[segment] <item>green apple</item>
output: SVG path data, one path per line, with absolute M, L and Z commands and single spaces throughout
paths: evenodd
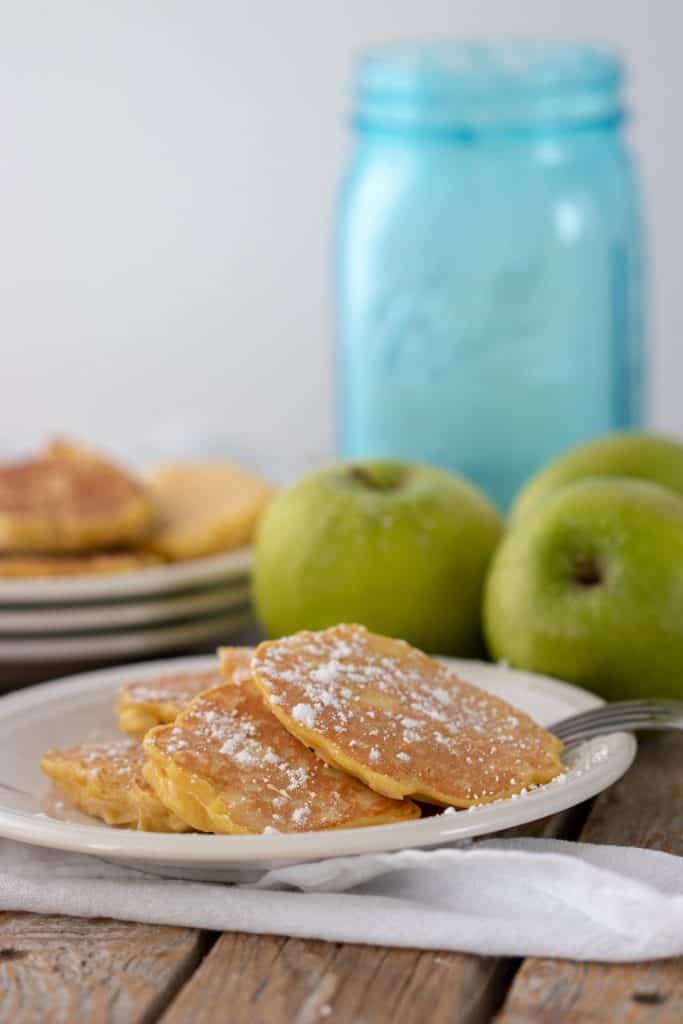
M 614 434 L 580 445 L 552 462 L 530 479 L 517 496 L 510 512 L 510 522 L 517 522 L 550 494 L 562 486 L 575 480 L 593 476 L 608 476 L 631 477 L 653 481 L 683 495 L 683 444 L 675 440 L 642 432 L 626 432 Z
M 301 629 L 321 629 L 340 622 L 358 622 L 377 632 L 404 639 L 428 651 L 465 655 L 478 653 L 482 650 L 480 615 L 481 596 L 486 568 L 504 527 L 494 506 L 466 480 L 439 468 L 389 461 L 364 461 L 330 466 L 307 476 L 275 497 L 263 519 L 256 542 L 253 583 L 255 603 L 261 621 L 271 636 L 285 635 Z
M 557 491 L 510 529 L 493 559 L 486 583 L 483 609 L 485 634 L 492 655 L 513 665 L 582 684 L 611 700 L 657 695 L 683 697 L 683 499 L 660 485 L 640 480 L 606 477 L 574 482 Z

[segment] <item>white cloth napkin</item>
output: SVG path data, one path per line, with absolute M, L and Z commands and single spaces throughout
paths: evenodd
M 0 841 L 0 909 L 167 924 L 393 946 L 458 950 L 481 954 L 515 956 L 538 955 L 583 960 L 626 961 L 648 960 L 683 954 L 683 858 L 656 851 L 538 839 L 492 839 L 434 850 L 364 855 L 293 866 L 271 871 L 251 886 L 170 880 L 90 857 Z

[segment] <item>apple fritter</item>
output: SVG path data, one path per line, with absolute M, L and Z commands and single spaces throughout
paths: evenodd
M 129 683 L 120 689 L 115 709 L 120 729 L 124 732 L 141 738 L 150 729 L 158 725 L 173 722 L 179 713 L 202 691 L 216 687 L 225 681 L 225 676 L 229 674 L 234 681 L 239 681 L 239 671 L 249 673 L 249 666 L 254 650 L 250 648 L 225 648 L 226 660 L 222 673 L 218 668 L 206 670 L 165 673 Z M 230 666 L 228 671 L 227 652 L 230 656 Z
M 143 743 L 148 759 L 143 773 L 162 802 L 174 813 L 198 831 L 234 834 L 250 834 L 268 832 L 297 832 L 365 826 L 403 821 L 420 816 L 419 808 L 409 800 L 394 800 L 378 795 L 353 778 L 330 767 L 291 735 L 269 711 L 252 682 L 246 679 L 238 686 L 228 684 L 202 693 L 177 718 L 173 725 L 159 726 L 148 733 Z
M 0 555 L 0 578 L 40 578 L 105 574 L 131 571 L 160 563 L 161 559 L 147 552 L 120 550 L 116 551 L 69 555 L 25 554 Z
M 228 682 L 234 684 L 240 684 L 251 679 L 251 662 L 255 652 L 253 647 L 222 647 L 218 649 L 219 669 L 222 682 Z
M 188 826 L 163 805 L 142 775 L 145 756 L 141 743 L 128 737 L 116 740 L 104 743 L 85 743 L 48 751 L 41 760 L 41 770 L 50 777 L 73 804 L 89 815 L 103 819 L 107 824 L 145 831 L 168 832 L 189 832 Z
M 0 552 L 54 553 L 81 552 L 135 545 L 147 535 L 154 518 L 154 506 L 144 486 L 101 455 L 64 441 L 54 441 L 33 459 L 0 466 Z
M 149 475 L 148 482 L 159 509 L 159 524 L 148 543 L 149 549 L 170 560 L 189 559 L 231 550 L 247 544 L 251 541 L 260 516 L 273 492 L 272 484 L 239 467 L 222 463 L 177 463 L 159 467 Z
M 359 778 L 377 792 L 393 798 L 407 796 L 444 806 L 464 807 L 491 802 L 517 794 L 531 785 L 548 782 L 562 771 L 561 742 L 511 705 L 460 679 L 447 667 L 404 642 L 373 634 L 359 625 L 340 625 L 321 632 L 304 632 L 259 646 L 252 661 L 252 678 L 274 714 L 298 740 L 315 750 L 325 761 Z

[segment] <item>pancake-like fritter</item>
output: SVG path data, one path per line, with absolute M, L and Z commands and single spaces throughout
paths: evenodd
M 179 713 L 202 691 L 213 688 L 225 682 L 225 676 L 229 675 L 237 681 L 238 671 L 247 672 L 250 678 L 249 665 L 254 651 L 250 648 L 226 648 L 224 670 L 214 669 L 168 673 L 138 680 L 123 686 L 119 692 L 116 711 L 121 731 L 141 738 L 151 728 L 174 721 Z
M 48 751 L 41 760 L 41 768 L 59 787 L 73 804 L 89 815 L 103 819 L 107 824 L 146 831 L 167 832 L 189 832 L 188 826 L 163 805 L 142 775 L 145 756 L 141 743 L 128 737 L 116 740 L 104 743 L 85 743 Z
M 170 560 L 190 559 L 235 549 L 250 542 L 261 514 L 273 492 L 273 487 L 266 481 L 242 468 L 222 463 L 178 463 L 159 467 L 149 475 L 149 485 L 159 508 L 159 524 L 149 541 L 149 549 Z
M 223 647 L 218 649 L 218 654 L 221 682 L 227 682 L 238 684 L 251 680 L 251 663 L 254 653 L 254 647 Z
M 297 832 L 365 826 L 402 821 L 419 816 L 419 808 L 410 801 L 394 801 L 378 795 L 353 778 L 331 768 L 293 737 L 270 713 L 252 682 L 246 679 L 238 686 L 228 684 L 201 694 L 180 714 L 173 725 L 159 726 L 148 733 L 143 743 L 148 759 L 144 774 L 162 802 L 174 813 L 198 831 L 247 835 L 266 832 Z
M 304 632 L 259 646 L 252 661 L 252 676 L 271 709 L 288 730 L 329 762 L 362 780 L 377 792 L 390 797 L 414 796 L 426 802 L 458 807 L 487 803 L 517 794 L 531 785 L 548 782 L 562 771 L 560 741 L 509 704 L 459 679 L 450 669 L 404 642 L 376 635 L 357 625 L 340 625 L 321 632 Z
M 144 487 L 121 469 L 100 455 L 64 441 L 52 442 L 37 458 L 0 466 L 0 551 L 42 553 L 87 552 L 97 549 L 134 545 L 145 537 L 154 519 L 154 507 Z
M 89 575 L 126 572 L 158 564 L 161 560 L 152 554 L 139 551 L 122 551 L 116 551 L 86 554 L 60 555 L 39 554 L 33 555 L 0 555 L 0 578 L 38 578 Z

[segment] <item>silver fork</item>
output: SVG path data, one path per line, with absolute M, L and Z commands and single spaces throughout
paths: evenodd
M 617 702 L 604 705 L 564 719 L 549 728 L 558 737 L 568 746 L 596 736 L 625 731 L 646 730 L 683 730 L 683 702 L 669 699 L 652 699 Z

